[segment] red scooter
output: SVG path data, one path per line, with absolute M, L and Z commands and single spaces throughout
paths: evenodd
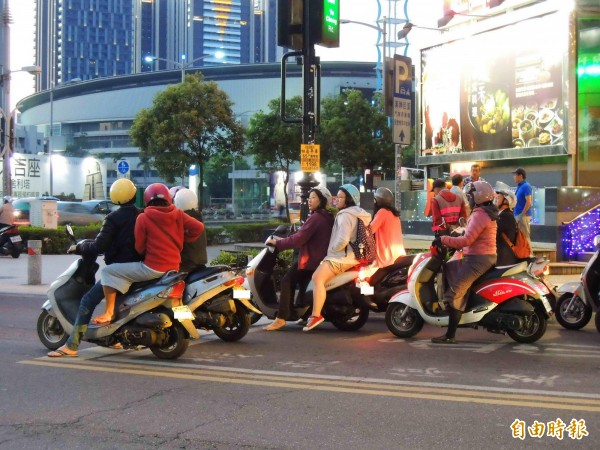
M 467 294 L 468 299 L 466 307 L 458 327 L 484 328 L 493 333 L 507 334 L 518 343 L 531 343 L 540 339 L 545 333 L 548 319 L 552 313 L 552 308 L 547 298 L 551 294 L 546 285 L 538 278 L 547 267 L 548 261 L 544 259 L 537 259 L 533 262 L 525 261 L 509 267 L 493 268 L 478 279 Z M 443 276 L 437 277 L 444 270 L 447 248 L 437 245 L 431 247 L 430 252 L 417 255 L 409 271 L 407 289 L 393 296 L 386 312 L 386 325 L 393 334 L 402 338 L 412 337 L 420 331 L 424 323 L 443 327 L 448 326 L 449 317 L 442 302 Z

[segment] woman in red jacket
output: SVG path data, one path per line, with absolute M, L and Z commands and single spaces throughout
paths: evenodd
M 307 220 L 295 234 L 287 238 L 278 240 L 272 239 L 266 242 L 275 246 L 277 250 L 294 249 L 299 248 L 299 260 L 292 265 L 281 281 L 279 307 L 276 320 L 263 329 L 267 331 L 274 331 L 283 328 L 289 318 L 290 311 L 296 287 L 305 288 L 310 281 L 313 273 L 326 255 L 334 220 L 333 216 L 326 208 L 331 205 L 332 195 L 326 187 L 313 188 L 309 193 L 308 206 L 311 213 Z
M 148 186 L 144 193 L 144 198 L 147 208 L 137 218 L 134 231 L 136 252 L 143 257 L 143 262 L 117 263 L 105 267 L 100 276 L 106 302 L 106 308 L 104 313 L 94 319 L 91 323 L 100 324 L 110 323 L 114 318 L 114 311 L 117 292 L 126 293 L 133 282 L 150 280 L 158 278 L 168 271 L 178 271 L 180 263 L 180 255 L 184 242 L 193 242 L 204 232 L 204 225 L 176 208 L 171 203 L 171 198 L 168 188 L 164 185 L 157 182 Z

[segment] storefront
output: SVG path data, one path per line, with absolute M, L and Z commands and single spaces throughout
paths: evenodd
M 471 1 L 447 0 L 444 10 L 471 16 L 455 15 L 447 32 L 441 34 L 438 42 L 420 50 L 420 61 L 415 61 L 417 85 L 417 163 L 425 168 L 429 179 L 459 173 L 467 174 L 472 162 L 482 165 L 484 178 L 489 182 L 503 181 L 513 185 L 512 172 L 516 167 L 525 167 L 529 180 L 537 189 L 537 225 L 552 227 L 600 202 L 600 61 L 600 5 L 598 0 L 546 1 L 507 0 L 492 8 L 486 0 Z M 574 199 L 573 192 L 569 192 L 570 205 L 561 205 L 561 188 L 588 186 L 585 198 Z M 552 241 L 552 230 L 544 230 L 545 241 Z M 559 190 L 547 195 L 546 188 Z

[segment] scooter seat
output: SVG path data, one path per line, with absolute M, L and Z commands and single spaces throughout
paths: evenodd
M 398 257 L 392 265 L 380 268 L 370 277 L 369 282 L 373 287 L 380 282 L 387 274 L 394 272 L 398 270 L 407 268 L 411 265 L 414 259 L 415 255 L 407 255 Z
M 197 269 L 189 273 L 185 279 L 186 285 L 194 282 L 217 274 L 223 272 L 230 270 L 229 266 L 220 265 L 216 265 L 218 266 L 213 266 Z
M 158 285 L 169 284 L 173 282 L 175 278 L 182 277 L 184 276 L 185 272 L 168 271 L 159 278 L 138 282 L 134 282 L 130 287 L 127 294 L 140 290 L 152 285 Z
M 498 278 L 507 277 L 523 272 L 527 270 L 528 265 L 527 261 L 519 263 L 515 265 L 499 267 L 495 267 L 490 270 L 477 280 L 477 282 L 485 281 L 491 279 Z

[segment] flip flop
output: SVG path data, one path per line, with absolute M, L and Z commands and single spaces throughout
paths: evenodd
M 102 326 L 110 324 L 114 320 L 115 316 L 113 315 L 110 320 L 100 322 L 96 320 L 98 319 L 96 318 L 91 320 L 91 324 L 96 325 Z
M 48 351 L 47 356 L 52 358 L 65 357 L 78 357 L 78 353 L 72 354 L 70 354 L 60 349 L 57 349 L 59 350 L 49 352 Z

